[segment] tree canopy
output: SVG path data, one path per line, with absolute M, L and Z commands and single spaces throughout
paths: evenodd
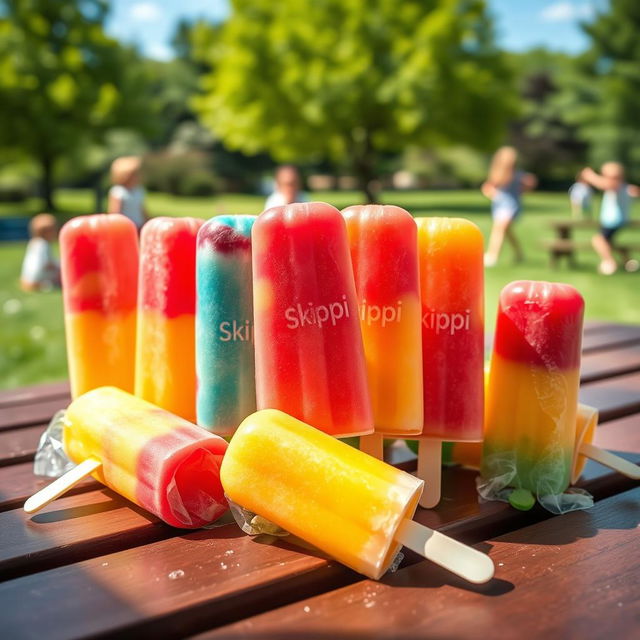
M 371 188 L 377 154 L 384 151 L 401 151 L 408 143 L 444 145 L 459 141 L 487 150 L 499 142 L 514 104 L 509 71 L 501 53 L 494 46 L 492 25 L 483 1 L 477 0 L 285 0 L 232 0 L 232 14 L 208 52 L 211 71 L 203 79 L 203 93 L 195 103 L 201 118 L 229 147 L 248 153 L 267 152 L 280 161 L 329 158 L 349 165 L 369 199 L 375 198 Z
M 91 142 L 113 127 L 123 128 L 134 127 L 148 132 L 152 126 L 151 107 L 145 99 L 146 77 L 135 52 L 124 47 L 104 33 L 103 26 L 109 3 L 98 0 L 0 0 L 0 120 L 11 125 L 0 127 L 0 146 L 19 150 L 39 163 L 43 179 L 43 193 L 47 207 L 54 210 L 52 190 L 55 164 L 63 155 L 71 153 L 83 143 Z

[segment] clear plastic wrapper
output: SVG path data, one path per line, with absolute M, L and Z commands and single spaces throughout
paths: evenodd
M 76 466 L 68 457 L 64 449 L 62 439 L 63 428 L 66 411 L 62 409 L 54 415 L 40 439 L 35 456 L 34 465 L 34 475 L 56 478 L 61 476 Z

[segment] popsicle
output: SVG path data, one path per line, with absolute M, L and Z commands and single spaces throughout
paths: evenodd
M 159 217 L 147 222 L 142 230 L 139 280 L 135 391 L 136 395 L 192 422 L 196 421 L 195 322 L 195 274 L 196 236 L 203 221 L 198 219 Z
M 135 357 L 137 280 L 138 276 L 138 243 L 136 226 L 122 214 L 99 214 L 73 218 L 63 226 L 60 235 L 60 246 L 67 353 L 72 396 L 76 397 L 89 390 L 104 385 L 113 385 L 133 392 Z
M 365 435 L 374 431 L 355 288 L 345 222 L 339 211 L 328 204 L 317 202 L 276 207 L 263 212 L 254 224 L 252 232 L 255 356 L 257 407 L 279 409 L 335 436 Z
M 485 480 L 509 474 L 513 477 L 507 486 L 530 491 L 535 497 L 562 494 L 569 485 L 574 451 L 584 302 L 579 292 L 569 285 L 534 281 L 518 281 L 505 286 L 500 296 L 487 399 L 486 424 L 481 474 Z
M 442 441 L 481 441 L 483 436 L 484 299 L 483 252 L 483 239 L 478 226 L 463 218 L 417 218 L 422 313 L 423 386 L 424 390 L 424 422 L 422 432 L 419 436 L 418 476 L 426 481 L 426 486 L 420 505 L 427 508 L 435 506 L 440 499 Z
M 361 449 L 381 459 L 383 435 L 402 437 L 421 433 L 423 424 L 421 329 L 421 312 L 417 244 L 417 228 L 413 218 L 406 210 L 393 206 L 370 205 L 349 207 L 342 212 L 346 222 L 358 302 L 358 312 L 363 341 L 376 434 L 361 437 Z
M 198 424 L 218 434 L 231 435 L 244 418 L 256 410 L 251 259 L 251 230 L 256 217 L 247 215 L 230 215 L 213 218 L 201 227 L 197 237 L 196 365 L 198 385 L 197 394 L 197 416 Z
M 423 485 L 422 481 L 277 410 L 262 410 L 248 417 L 236 431 L 222 463 L 221 478 L 225 493 L 233 502 L 277 525 L 368 577 L 379 579 L 390 566 L 402 544 L 472 582 L 486 582 L 492 577 L 494 568 L 491 558 L 476 550 L 412 521 Z
M 211 523 L 228 509 L 220 481 L 220 464 L 228 444 L 223 439 L 147 402 L 114 387 L 101 387 L 76 398 L 68 407 L 64 419 L 63 444 L 68 457 L 79 465 L 25 502 L 25 511 L 32 514 L 63 493 L 89 474 L 137 505 L 149 511 L 170 525 L 182 528 L 197 528 Z

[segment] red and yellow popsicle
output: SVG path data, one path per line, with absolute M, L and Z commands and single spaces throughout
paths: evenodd
M 359 313 L 376 434 L 403 437 L 421 433 L 423 424 L 421 325 L 421 312 L 417 242 L 417 228 L 413 217 L 405 210 L 395 206 L 370 205 L 349 207 L 342 212 L 346 222 L 359 307 Z
M 135 389 L 136 395 L 192 422 L 196 421 L 195 319 L 196 236 L 203 223 L 201 219 L 160 217 L 149 221 L 142 229 L 141 244 Z
M 134 390 L 134 377 L 136 329 L 136 307 L 138 272 L 138 243 L 136 227 L 128 218 L 119 214 L 98 214 L 74 218 L 64 225 L 60 233 L 60 245 L 67 352 L 72 395 L 76 397 L 91 389 L 105 385 L 114 385 L 129 392 Z

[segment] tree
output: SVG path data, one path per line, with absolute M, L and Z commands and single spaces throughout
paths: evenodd
M 408 144 L 439 145 L 461 142 L 486 149 L 497 143 L 512 107 L 510 74 L 500 52 L 493 45 L 492 26 L 482 0 L 278 0 L 232 0 L 232 14 L 208 54 L 212 70 L 203 78 L 203 94 L 195 102 L 201 118 L 229 147 L 247 153 L 268 152 L 279 161 L 313 161 L 328 157 L 339 163 L 346 158 L 369 202 L 375 199 L 372 183 L 381 152 L 401 152 Z
M 135 51 L 122 47 L 102 30 L 109 3 L 98 0 L 0 0 L 0 120 L 4 123 L 0 130 L 0 146 L 20 150 L 37 162 L 41 169 L 43 195 L 47 209 L 55 210 L 53 195 L 55 167 L 60 158 L 75 151 L 82 145 L 100 139 L 111 127 L 147 129 L 153 126 L 152 110 L 144 99 L 146 76 Z
M 640 176 L 640 40 L 640 4 L 635 0 L 610 0 L 608 11 L 599 14 L 591 24 L 584 24 L 583 28 L 591 40 L 591 46 L 585 54 L 579 57 L 571 74 L 564 80 L 564 90 L 559 99 L 567 120 L 578 127 L 580 137 L 589 145 L 589 159 L 595 165 L 612 160 L 620 161 L 636 175 Z

